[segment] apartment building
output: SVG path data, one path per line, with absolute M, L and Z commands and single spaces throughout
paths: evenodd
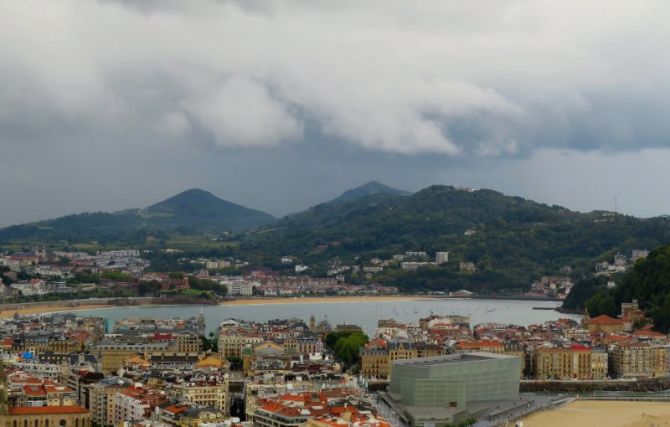
M 591 348 L 579 345 L 573 345 L 569 347 L 542 347 L 536 348 L 533 354 L 533 372 L 536 379 L 577 379 L 581 380 L 604 379 L 607 373 L 607 354 L 603 351 L 595 351 Z
M 91 386 L 89 399 L 91 416 L 92 421 L 99 426 L 111 426 L 115 425 L 116 413 L 116 399 L 118 394 L 133 386 L 133 382 L 125 378 L 117 377 L 108 377 Z
M 251 335 L 245 335 L 235 332 L 221 334 L 219 337 L 218 344 L 219 352 L 222 358 L 235 357 L 242 357 L 243 349 L 250 346 L 252 347 L 261 343 L 265 340 L 263 337 Z
M 444 354 L 444 349 L 440 346 L 423 343 L 419 343 L 400 341 L 386 341 L 382 339 L 377 339 L 370 342 L 365 348 L 361 349 L 360 355 L 361 361 L 361 373 L 364 377 L 381 379 L 390 377 L 391 369 L 394 361 L 439 356 Z
M 637 342 L 635 343 L 624 343 L 614 346 L 610 353 L 612 375 L 619 378 L 637 378 L 666 376 L 668 372 L 668 368 L 667 364 L 668 358 L 668 347 L 653 345 Z
M 214 408 L 225 414 L 229 414 L 229 383 L 228 374 L 220 376 L 198 377 L 182 384 L 174 390 L 174 396 L 199 406 Z

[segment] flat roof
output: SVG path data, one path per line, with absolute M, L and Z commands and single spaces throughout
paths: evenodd
M 438 365 L 451 364 L 456 364 L 466 362 L 507 359 L 515 358 L 516 356 L 483 352 L 466 352 L 447 355 L 430 357 L 400 360 L 395 360 L 394 365 L 426 367 Z

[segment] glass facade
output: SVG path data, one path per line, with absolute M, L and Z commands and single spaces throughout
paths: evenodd
M 485 353 L 464 353 L 445 356 L 397 361 L 393 367 L 390 388 L 391 393 L 398 395 L 403 405 L 410 406 L 424 406 L 466 409 L 468 402 L 519 399 L 519 383 L 520 359 L 513 356 Z

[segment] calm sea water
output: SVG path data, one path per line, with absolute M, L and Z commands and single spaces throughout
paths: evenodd
M 392 318 L 399 321 L 417 323 L 420 318 L 432 314 L 457 314 L 470 316 L 472 325 L 487 322 L 496 322 L 526 326 L 564 317 L 578 318 L 578 316 L 564 314 L 551 310 L 534 310 L 533 307 L 555 308 L 561 303 L 540 301 L 466 299 L 445 299 L 443 300 L 402 300 L 378 302 L 363 301 L 273 304 L 203 306 L 193 305 L 141 307 L 125 307 L 75 311 L 79 315 L 101 316 L 107 318 L 109 328 L 119 319 L 130 317 L 167 318 L 185 318 L 198 315 L 202 309 L 204 314 L 208 331 L 215 330 L 223 320 L 232 318 L 250 321 L 264 321 L 294 317 L 304 319 L 306 323 L 313 314 L 317 321 L 326 320 L 332 325 L 347 323 L 360 325 L 369 334 L 374 334 L 378 320 Z

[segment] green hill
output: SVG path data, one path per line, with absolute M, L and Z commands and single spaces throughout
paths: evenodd
M 404 272 L 396 262 L 379 274 L 347 274 L 346 279 L 354 283 L 377 282 L 397 286 L 405 291 L 470 289 L 479 292 L 494 292 L 526 289 L 542 275 L 558 274 L 568 265 L 574 280 L 591 277 L 595 262 L 612 258 L 618 252 L 628 253 L 633 249 L 652 248 L 670 242 L 670 219 L 663 217 L 644 219 L 608 212 L 579 213 L 559 206 L 547 205 L 485 189 L 471 190 L 438 185 L 410 194 L 376 183 L 370 183 L 345 193 L 339 198 L 277 220 L 267 214 L 222 200 L 203 190 L 189 190 L 144 209 L 109 213 L 88 213 L 0 229 L 0 242 L 56 242 L 83 243 L 93 241 L 119 246 L 141 247 L 150 235 L 158 238 L 151 243 L 151 248 L 185 240 L 182 247 L 193 255 L 229 256 L 248 261 L 251 266 L 267 266 L 288 271 L 291 267 L 280 263 L 281 256 L 289 255 L 310 266 L 309 273 L 316 276 L 324 275 L 333 263 L 364 267 L 374 256 L 385 259 L 410 251 L 426 251 L 431 258 L 436 251 L 449 251 L 448 264 Z M 235 232 L 235 242 L 212 243 L 211 237 L 227 231 Z M 476 271 L 459 271 L 459 261 L 474 262 Z M 587 298 L 603 286 L 599 281 L 581 293 Z
M 22 242 L 37 241 L 41 242 L 54 241 L 84 242 L 93 241 L 126 242 L 135 241 L 140 238 L 139 233 L 142 228 L 143 220 L 137 214 L 136 210 L 113 213 L 100 212 L 69 215 L 55 219 L 26 224 L 11 226 L 0 230 L 0 242 Z
M 631 270 L 617 278 L 617 286 L 613 289 L 607 289 L 605 278 L 595 278 L 578 283 L 573 290 L 577 295 L 564 301 L 564 308 L 576 308 L 587 307 L 591 316 L 596 316 L 602 314 L 615 315 L 620 312 L 621 302 L 629 302 L 636 298 L 639 305 L 653 320 L 657 329 L 664 331 L 670 330 L 670 246 L 661 246 L 651 251 L 646 259 L 638 260 Z
M 358 187 L 346 191 L 336 198 L 331 201 L 331 203 L 336 203 L 349 202 L 359 198 L 376 194 L 403 195 L 409 195 L 410 193 L 405 191 L 396 189 L 385 185 L 377 181 L 371 181 Z
M 144 242 L 148 235 L 157 235 L 162 236 L 172 234 L 190 235 L 199 234 L 219 234 L 225 232 L 238 232 L 275 221 L 271 215 L 220 199 L 208 192 L 197 189 L 190 189 L 144 209 L 127 210 L 113 213 L 86 213 L 70 215 L 55 219 L 8 227 L 0 230 L 0 242 L 53 241 L 83 242 L 94 241 L 121 244 L 135 244 Z
M 139 215 L 150 223 L 150 227 L 161 230 L 179 227 L 187 235 L 190 229 L 194 233 L 200 233 L 204 232 L 217 233 L 224 231 L 230 231 L 237 232 L 273 222 L 274 218 L 271 215 L 220 199 L 208 192 L 200 189 L 190 189 L 140 211 Z
M 452 262 L 443 267 L 427 268 L 412 273 L 392 269 L 372 279 L 399 286 L 405 289 L 457 289 L 464 286 L 474 289 L 509 288 L 527 288 L 532 281 L 544 274 L 556 274 L 567 264 L 575 270 L 575 274 L 591 272 L 596 261 L 623 251 L 654 246 L 670 240 L 670 221 L 665 218 L 642 219 L 606 212 L 577 213 L 558 206 L 550 206 L 488 190 L 463 190 L 445 186 L 432 186 L 409 196 L 374 194 L 346 202 L 321 204 L 301 213 L 286 217 L 274 224 L 249 233 L 241 245 L 242 254 L 260 264 L 272 265 L 281 255 L 294 255 L 317 271 L 323 271 L 328 261 L 337 258 L 348 264 L 358 260 L 364 262 L 373 257 L 387 258 L 407 251 L 422 250 L 431 254 L 437 251 L 449 251 Z M 458 272 L 458 261 L 474 262 L 478 270 L 473 273 Z

